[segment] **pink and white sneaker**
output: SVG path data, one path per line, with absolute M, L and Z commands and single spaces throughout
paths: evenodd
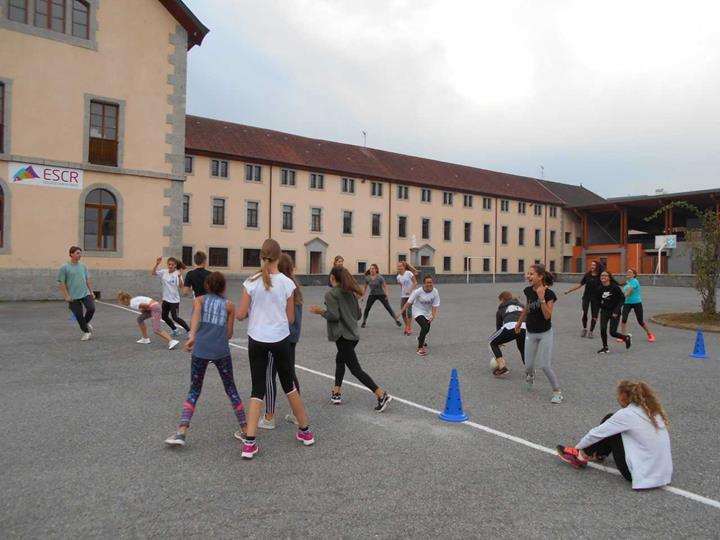
M 247 459 L 252 459 L 257 452 L 258 454 L 259 448 L 256 442 L 244 442 L 242 449 L 241 457 Z
M 297 430 L 296 435 L 296 439 L 301 442 L 306 446 L 314 445 L 315 441 L 314 436 L 310 430 L 303 431 L 301 430 Z

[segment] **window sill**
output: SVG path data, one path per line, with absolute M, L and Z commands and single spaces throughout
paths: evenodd
M 83 249 L 83 257 L 98 258 L 119 258 L 123 256 L 122 252 L 116 249 L 115 251 L 93 250 Z

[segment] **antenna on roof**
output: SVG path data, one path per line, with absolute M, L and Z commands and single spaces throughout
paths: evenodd
M 544 166 L 542 165 L 540 166 L 541 172 L 541 179 L 544 179 Z
M 367 135 L 365 131 L 362 131 L 363 136 L 364 140 L 364 147 L 368 146 L 367 145 Z

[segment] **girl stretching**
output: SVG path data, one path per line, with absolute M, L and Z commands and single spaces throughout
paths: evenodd
M 399 261 L 397 265 L 397 274 L 396 279 L 401 287 L 401 314 L 403 314 L 403 319 L 405 323 L 404 335 L 411 335 L 411 327 L 412 313 L 411 309 L 404 310 L 405 305 L 413 291 L 417 285 L 416 275 L 417 271 L 414 267 L 405 261 Z
M 581 337 L 593 338 L 593 332 L 597 322 L 599 310 L 599 302 L 597 299 L 596 292 L 600 285 L 600 274 L 603 269 L 600 263 L 596 261 L 591 261 L 589 272 L 586 272 L 578 285 L 564 292 L 565 296 L 566 295 L 584 286 L 582 301 L 582 328 Z M 590 308 L 592 318 L 589 331 L 587 330 L 588 308 Z
M 628 350 L 631 346 L 631 334 L 622 334 L 617 331 L 620 320 L 620 314 L 624 301 L 625 297 L 622 291 L 610 272 L 604 270 L 601 274 L 601 285 L 596 294 L 600 303 L 600 320 L 602 344 L 602 348 L 598 350 L 598 354 L 608 354 L 607 329 L 609 323 L 610 331 L 610 335 L 617 338 L 624 343 Z
M 147 329 L 144 321 L 147 319 L 152 319 L 152 324 L 153 332 L 167 342 L 169 351 L 173 349 L 179 344 L 179 341 L 172 339 L 171 336 L 161 329 L 161 310 L 160 303 L 150 297 L 142 296 L 133 297 L 128 293 L 124 291 L 118 291 L 117 298 L 121 304 L 141 312 L 137 318 L 137 322 L 140 330 L 141 338 L 136 343 L 143 344 L 149 344 L 150 340 L 147 334 Z
M 438 291 L 433 286 L 433 280 L 431 276 L 427 275 L 423 281 L 423 287 L 414 290 L 403 307 L 403 311 L 408 310 L 414 307 L 415 311 L 415 319 L 421 329 L 418 338 L 418 343 L 417 354 L 421 356 L 428 355 L 426 350 L 427 344 L 426 338 L 429 333 L 431 324 L 437 317 L 440 298 Z
M 524 365 L 525 341 L 525 325 L 522 326 L 520 333 L 515 333 L 514 329 L 516 323 L 519 319 L 524 307 L 509 291 L 502 291 L 498 297 L 500 304 L 496 313 L 496 331 L 489 339 L 489 345 L 496 361 L 497 366 L 492 373 L 497 377 L 501 377 L 509 373 L 500 346 L 515 340 Z
M 162 299 L 162 318 L 172 331 L 172 336 L 177 336 L 178 332 L 175 323 L 179 324 L 186 332 L 189 332 L 189 327 L 185 321 L 179 317 L 178 312 L 180 304 L 180 291 L 183 286 L 183 280 L 181 270 L 186 268 L 184 264 L 173 257 L 167 258 L 167 269 L 158 270 L 158 267 L 162 261 L 162 257 L 158 257 L 152 270 L 151 274 L 160 278 L 163 290 Z
M 327 320 L 327 326 L 328 340 L 335 342 L 337 348 L 335 378 L 335 382 L 331 396 L 331 403 L 338 405 L 342 404 L 341 387 L 344 377 L 346 365 L 356 378 L 375 394 L 377 399 L 376 412 L 383 412 L 392 398 L 385 390 L 379 387 L 368 374 L 363 371 L 359 363 L 355 350 L 359 340 L 357 329 L 357 321 L 362 317 L 357 297 L 362 291 L 350 273 L 342 267 L 334 267 L 330 274 L 332 289 L 325 294 L 325 309 L 318 305 L 314 305 L 309 308 L 310 312 L 321 316 Z
M 184 447 L 186 443 L 186 434 L 200 396 L 208 364 L 212 362 L 217 369 L 243 434 L 246 428 L 245 409 L 235 385 L 231 355 L 228 342 L 233 336 L 235 308 L 233 303 L 224 298 L 226 287 L 226 280 L 221 272 L 212 272 L 205 281 L 206 294 L 195 298 L 193 303 L 192 330 L 190 338 L 185 345 L 185 350 L 192 353 L 191 360 L 191 381 L 190 388 L 182 409 L 178 431 L 165 440 L 166 445 Z
M 650 489 L 670 484 L 673 470 L 670 441 L 668 430 L 669 422 L 667 415 L 652 388 L 644 382 L 624 380 L 617 385 L 616 397 L 621 409 L 604 417 L 600 425 L 592 429 L 573 447 L 557 446 L 556 450 L 561 459 L 577 468 L 584 468 L 590 460 L 600 462 L 611 454 L 620 473 L 628 481 L 632 482 L 632 489 Z
M 266 239 L 262 245 L 260 254 L 263 264 L 260 272 L 243 282 L 243 294 L 237 314 L 237 320 L 249 319 L 248 328 L 248 351 L 252 384 L 252 390 L 248 410 L 247 435 L 243 444 L 242 458 L 252 459 L 259 449 L 255 439 L 262 406 L 266 391 L 266 380 L 269 355 L 272 354 L 283 390 L 286 394 L 293 413 L 298 421 L 299 429 L 296 434 L 296 439 L 307 446 L 314 444 L 315 440 L 309 426 L 303 402 L 294 382 L 289 340 L 289 325 L 294 322 L 295 312 L 293 294 L 296 287 L 294 281 L 278 271 L 278 264 L 281 254 L 280 246 L 274 239 Z
M 300 289 L 300 285 L 295 277 L 294 265 L 291 256 L 283 252 L 278 263 L 278 270 L 293 281 L 296 287 L 293 293 L 295 320 L 289 327 L 290 335 L 288 337 L 294 384 L 299 394 L 299 384 L 295 369 L 295 351 L 300 335 L 302 320 L 302 309 L 303 297 Z M 269 358 L 266 385 L 265 405 L 266 409 L 265 415 L 260 419 L 258 427 L 264 429 L 275 429 L 274 417 L 277 391 L 276 382 L 277 370 L 272 353 Z M 291 413 L 285 416 L 286 421 L 298 425 L 297 418 Z
M 368 315 L 373 304 L 377 301 L 381 302 L 384 307 L 394 320 L 398 327 L 402 326 L 399 316 L 395 314 L 388 302 L 388 289 L 387 284 L 382 276 L 379 272 L 379 267 L 375 264 L 371 264 L 366 274 L 365 281 L 365 286 L 363 290 L 363 295 L 370 289 L 366 306 L 363 315 L 361 327 L 365 328 Z
M 652 343 L 656 341 L 656 336 L 652 333 L 643 319 L 643 307 L 639 281 L 637 278 L 637 273 L 635 269 L 629 268 L 626 273 L 627 282 L 623 288 L 625 298 L 625 302 L 622 309 L 621 333 L 626 335 L 626 326 L 630 311 L 634 311 L 638 323 L 646 332 L 648 341 Z
M 535 363 L 539 364 L 549 381 L 553 390 L 552 403 L 559 404 L 564 400 L 557 377 L 551 365 L 553 350 L 553 333 L 551 320 L 554 306 L 557 298 L 554 292 L 549 288 L 553 283 L 554 279 L 551 273 L 546 270 L 543 264 L 535 264 L 530 267 L 527 277 L 530 286 L 524 289 L 527 302 L 519 319 L 515 325 L 515 332 L 519 334 L 522 330 L 522 322 L 526 323 L 525 361 L 526 377 L 526 385 L 529 390 L 533 388 L 535 373 Z

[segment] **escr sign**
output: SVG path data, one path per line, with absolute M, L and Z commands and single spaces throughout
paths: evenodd
M 43 186 L 56 187 L 74 189 L 82 189 L 83 185 L 83 171 L 78 169 L 73 169 L 27 163 L 10 162 L 9 167 L 9 175 L 12 184 Z

